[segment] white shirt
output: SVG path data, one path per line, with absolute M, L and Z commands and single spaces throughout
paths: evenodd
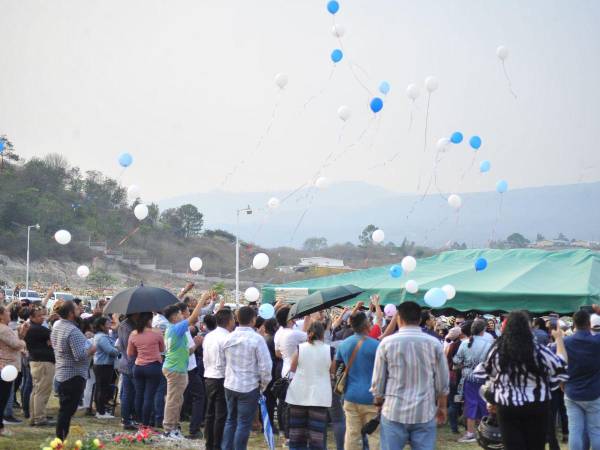
M 312 344 L 307 342 L 300 344 L 299 349 L 298 366 L 296 371 L 287 391 L 285 402 L 292 405 L 323 407 L 330 407 L 332 400 L 332 392 L 330 378 L 331 352 L 329 345 L 325 344 L 321 341 L 316 341 Z
M 152 322 L 152 327 L 155 328 L 160 329 L 163 333 L 164 334 L 169 324 L 169 321 L 161 314 L 157 314 L 153 317 Z
M 303 331 L 286 328 L 280 328 L 276 333 L 274 338 L 275 350 L 280 352 L 283 360 L 282 373 L 282 377 L 286 376 L 290 370 L 291 362 L 293 356 L 298 349 L 299 344 L 307 341 L 307 334 Z
M 197 364 L 195 354 L 191 353 L 189 357 L 188 366 L 188 372 L 196 368 Z M 186 335 L 188 339 L 188 349 L 190 349 L 194 348 L 195 344 L 189 329 L 187 330 Z
M 229 333 L 227 330 L 221 327 L 218 327 L 206 335 L 203 341 L 203 352 L 204 374 L 205 378 L 221 379 L 225 378 L 225 361 L 223 351 L 223 345 Z

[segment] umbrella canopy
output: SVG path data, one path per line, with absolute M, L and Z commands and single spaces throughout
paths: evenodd
M 333 306 L 356 297 L 365 291 L 353 285 L 343 285 L 320 290 L 299 300 L 292 306 L 288 315 L 289 320 L 305 316 L 310 314 Z
M 156 312 L 161 311 L 168 306 L 179 302 L 178 298 L 173 294 L 165 289 L 153 287 L 139 286 L 122 291 L 115 295 L 107 304 L 104 309 L 104 314 L 111 314 L 115 313 L 122 314 L 130 314 L 144 312 Z

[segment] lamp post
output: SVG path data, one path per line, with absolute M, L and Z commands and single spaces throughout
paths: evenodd
M 27 227 L 27 247 L 26 268 L 26 291 L 28 296 L 29 284 L 29 272 L 30 250 L 30 230 L 33 228 L 39 230 L 40 226 L 39 224 L 35 224 Z
M 245 213 L 248 215 L 252 214 L 252 209 L 248 204 L 247 208 L 239 209 L 237 210 L 236 231 L 236 242 L 235 246 L 236 258 L 236 268 L 235 291 L 235 295 L 236 307 L 239 308 L 239 299 L 240 295 L 239 286 L 239 239 L 238 234 L 239 236 L 239 219 L 240 213 Z

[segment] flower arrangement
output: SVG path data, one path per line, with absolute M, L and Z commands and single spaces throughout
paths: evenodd
M 141 428 L 134 434 L 122 434 L 114 436 L 114 442 L 118 444 L 126 444 L 130 445 L 137 444 L 147 444 L 152 442 L 152 436 L 159 434 L 148 428 Z
M 74 442 L 69 442 L 67 439 L 63 442 L 60 438 L 55 438 L 51 440 L 48 440 L 43 444 L 39 447 L 43 450 L 95 450 L 102 449 L 106 446 L 97 438 L 90 438 L 82 440 L 77 440 Z

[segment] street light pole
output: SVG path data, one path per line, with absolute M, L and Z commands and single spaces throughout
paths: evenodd
M 26 269 L 26 291 L 28 296 L 29 286 L 29 271 L 30 251 L 30 232 L 31 228 L 35 228 L 39 230 L 40 226 L 39 224 L 35 224 L 27 227 L 27 248 Z
M 236 222 L 236 232 L 235 255 L 236 259 L 235 282 L 235 296 L 236 306 L 239 310 L 240 291 L 239 290 L 239 228 L 239 217 L 241 212 L 244 212 L 249 215 L 252 214 L 252 209 L 248 204 L 248 208 L 238 209 L 236 213 L 237 217 Z

